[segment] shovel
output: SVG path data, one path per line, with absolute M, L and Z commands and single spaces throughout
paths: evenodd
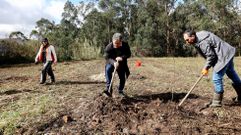
M 113 90 L 112 87 L 115 74 L 116 74 L 117 68 L 115 66 L 114 72 L 113 72 L 110 84 L 108 91 L 108 92 L 112 95 Z M 118 60 L 117 62 L 119 62 Z
M 184 98 L 182 100 L 178 105 L 179 108 L 182 104 L 193 90 L 200 80 L 202 79 L 204 75 L 201 75 L 195 83 L 191 88 Z

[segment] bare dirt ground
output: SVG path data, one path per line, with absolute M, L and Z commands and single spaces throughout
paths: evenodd
M 130 98 L 120 98 L 117 94 L 118 76 L 115 77 L 114 88 L 114 98 L 107 98 L 100 93 L 105 89 L 104 70 L 104 60 L 81 61 L 60 63 L 54 68 L 57 82 L 53 85 L 48 83 L 44 85 L 38 84 L 41 65 L 18 65 L 10 67 L 0 67 L 0 134 L 85 134 L 184 134 L 241 134 L 241 110 L 240 106 L 233 103 L 231 98 L 235 96 L 235 93 L 231 86 L 231 82 L 225 76 L 224 83 L 225 91 L 223 105 L 221 108 L 206 108 L 204 104 L 210 101 L 213 92 L 213 88 L 211 80 L 211 70 L 209 78 L 203 78 L 180 108 L 176 108 L 178 104 L 198 78 L 203 65 L 205 61 L 200 58 L 131 58 L 129 64 L 131 74 L 126 83 L 125 91 Z M 237 57 L 235 60 L 235 67 L 241 76 L 241 58 Z M 135 60 L 142 60 L 142 66 L 135 67 Z

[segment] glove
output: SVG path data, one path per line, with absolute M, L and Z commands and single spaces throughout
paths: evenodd
M 208 74 L 208 70 L 207 69 L 203 69 L 201 73 L 203 74 L 201 75 L 207 76 Z

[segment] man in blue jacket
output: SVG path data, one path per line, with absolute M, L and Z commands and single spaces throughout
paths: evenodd
M 232 85 L 235 90 L 237 94 L 237 96 L 235 99 L 236 102 L 241 103 L 241 81 L 238 75 L 234 69 L 234 65 L 233 60 L 235 53 L 235 48 L 230 45 L 211 32 L 205 31 L 196 32 L 192 30 L 188 30 L 184 32 L 183 37 L 187 44 L 191 45 L 195 45 L 195 47 L 201 56 L 205 58 L 206 59 L 206 63 L 202 70 L 202 74 L 204 75 L 208 75 L 208 71 L 212 66 L 213 68 L 213 75 L 212 79 L 214 84 L 215 90 L 214 94 L 213 99 L 210 106 L 213 107 L 220 107 L 221 105 L 222 100 L 224 91 L 223 88 L 223 77 L 225 74 L 233 81 Z
M 125 84 L 126 79 L 129 75 L 130 74 L 129 69 L 127 64 L 127 60 L 131 55 L 130 47 L 129 46 L 127 42 L 123 42 L 122 39 L 122 35 L 119 33 L 115 33 L 112 38 L 112 42 L 107 45 L 105 49 L 105 54 L 106 64 L 105 69 L 106 85 L 107 87 L 105 91 L 104 92 L 107 96 L 111 97 L 112 95 L 112 87 L 110 93 L 108 90 L 110 86 L 112 75 L 112 74 L 114 71 L 114 69 L 117 69 L 118 77 L 119 75 L 120 83 L 118 88 L 118 92 L 121 97 L 125 96 L 124 92 L 123 92 Z

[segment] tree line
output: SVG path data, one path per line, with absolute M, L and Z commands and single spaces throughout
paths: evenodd
M 124 36 L 124 40 L 128 41 L 134 56 L 166 57 L 167 56 L 193 56 L 196 54 L 193 48 L 186 46 L 185 45 L 182 34 L 186 29 L 192 29 L 197 31 L 202 30 L 211 31 L 232 45 L 237 48 L 237 55 L 241 55 L 241 19 L 240 0 L 155 0 L 103 0 L 84 2 L 80 2 L 79 4 L 75 5 L 68 0 L 65 4 L 60 23 L 56 24 L 48 19 L 42 18 L 36 22 L 36 29 L 32 30 L 30 37 L 32 38 L 41 39 L 41 37 L 46 37 L 57 47 L 59 56 L 61 60 L 83 59 L 89 59 L 102 56 L 105 46 L 111 41 L 112 35 L 116 32 L 121 32 Z M 21 36 L 21 33 L 17 32 L 10 34 L 12 38 L 17 34 Z M 27 38 L 22 35 L 25 40 Z

